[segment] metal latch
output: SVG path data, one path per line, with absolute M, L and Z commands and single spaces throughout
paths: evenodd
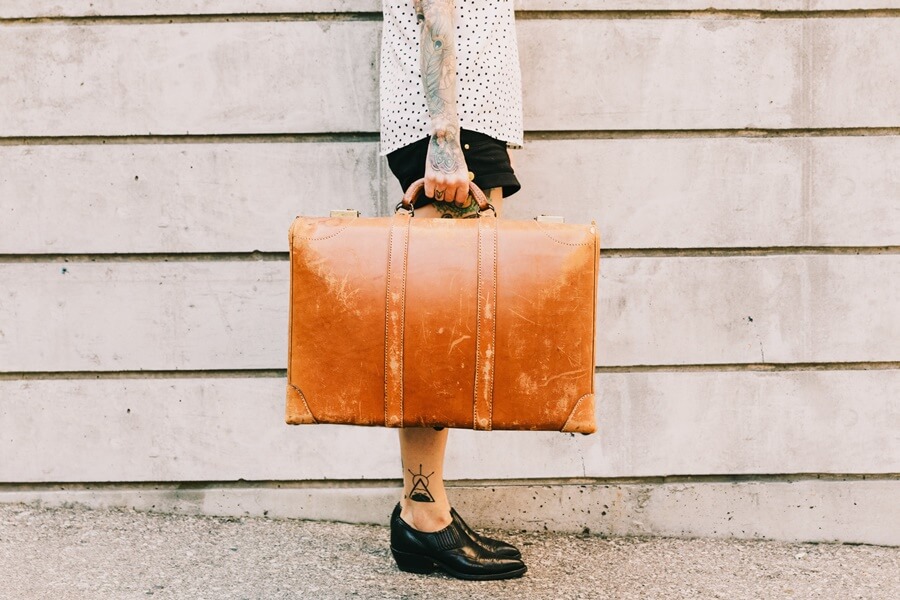
M 336 210 L 330 210 L 330 217 L 335 218 L 358 218 L 360 215 L 359 211 L 354 209 L 340 209 Z
M 536 222 L 555 223 L 565 223 L 565 220 L 563 216 L 549 215 L 540 215 L 535 217 Z

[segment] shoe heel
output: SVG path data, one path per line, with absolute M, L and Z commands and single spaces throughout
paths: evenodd
M 435 571 L 437 567 L 431 559 L 419 555 L 402 552 L 391 548 L 392 554 L 398 567 L 401 571 L 419 574 L 429 574 Z

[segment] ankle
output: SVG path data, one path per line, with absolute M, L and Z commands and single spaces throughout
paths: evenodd
M 434 532 L 446 528 L 452 521 L 449 503 L 428 503 L 412 502 L 404 499 L 401 503 L 401 519 L 417 531 L 426 532 Z

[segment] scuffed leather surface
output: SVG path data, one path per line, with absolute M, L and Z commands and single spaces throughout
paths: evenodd
M 480 428 L 594 432 L 594 338 L 599 239 L 594 226 L 505 220 L 486 215 L 478 219 L 418 219 L 402 212 L 390 218 L 297 218 L 292 225 L 288 386 L 286 422 L 403 426 L 440 426 L 475 428 L 476 396 Z M 496 258 L 496 276 L 486 262 Z M 476 384 L 476 368 L 482 374 L 490 372 Z M 398 236 L 408 225 L 408 239 Z M 393 281 L 388 288 L 389 264 Z M 398 278 L 405 263 L 405 279 Z

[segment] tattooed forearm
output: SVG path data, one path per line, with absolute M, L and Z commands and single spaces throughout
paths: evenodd
M 458 125 L 456 105 L 456 75 L 457 65 L 452 0 L 421 0 L 421 13 L 424 17 L 424 24 L 420 46 L 421 50 L 421 66 L 427 106 L 436 128 Z
M 418 14 L 422 15 L 424 22 L 421 41 L 421 67 L 427 107 L 434 129 L 430 146 L 430 161 L 432 169 L 444 173 L 452 173 L 459 169 L 463 159 L 458 140 L 459 121 L 456 103 L 457 98 L 456 77 L 457 64 L 453 15 L 453 0 L 417 0 L 415 6 Z

